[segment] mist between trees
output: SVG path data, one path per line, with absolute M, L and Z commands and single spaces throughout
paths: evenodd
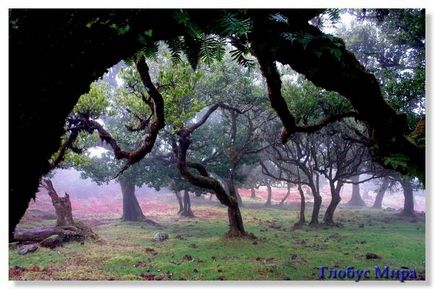
M 56 194 L 67 192 L 71 202 L 66 215 L 91 216 L 103 219 L 115 216 L 126 222 L 139 222 L 161 229 L 158 218 L 163 211 L 184 218 L 204 218 L 206 210 L 195 211 L 196 203 L 226 210 L 222 218 L 228 223 L 227 238 L 256 240 L 257 236 L 248 230 L 248 223 L 243 218 L 243 209 L 297 208 L 297 218 L 290 228 L 341 228 L 342 222 L 335 215 L 337 208 L 396 211 L 397 218 L 414 221 L 424 218 L 425 206 L 425 48 L 424 11 L 415 9 L 397 10 L 380 10 L 325 9 L 308 11 L 262 12 L 222 11 L 212 30 L 190 10 L 175 10 L 173 18 L 186 29 L 186 35 L 172 35 L 167 39 L 154 38 L 152 28 L 142 35 L 143 48 L 110 68 L 90 85 L 64 121 L 64 131 L 58 151 L 54 153 L 48 163 L 50 171 L 41 181 L 41 187 L 51 192 L 48 197 L 42 189 L 26 215 L 54 205 L 59 221 L 59 212 Z M 80 238 L 95 237 L 91 229 L 71 221 L 70 226 L 79 228 Z M 131 26 L 111 25 L 120 35 L 127 34 Z M 96 20 L 88 23 L 89 28 L 103 24 Z M 18 229 L 14 236 L 23 235 Z

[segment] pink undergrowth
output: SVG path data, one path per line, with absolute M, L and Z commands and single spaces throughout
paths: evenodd
M 76 219 L 98 220 L 112 218 L 120 218 L 122 214 L 122 196 L 119 190 L 114 187 L 108 187 L 107 191 L 95 195 L 89 194 L 88 196 L 76 195 L 72 192 L 69 193 L 71 198 L 73 214 Z M 137 197 L 141 207 L 146 217 L 155 220 L 164 219 L 170 221 L 182 218 L 177 215 L 178 205 L 175 195 L 168 191 L 163 192 L 147 191 L 145 190 L 137 190 Z M 46 218 L 54 219 L 54 209 L 51 203 L 51 200 L 45 190 L 41 190 L 37 195 L 36 200 L 30 202 L 29 208 L 26 213 L 23 219 L 25 221 L 37 221 Z M 192 195 L 192 208 L 196 217 L 207 219 L 222 219 L 226 218 L 226 214 L 225 210 L 218 209 L 218 202 L 215 197 L 209 200 L 209 194 L 201 198 L 197 198 Z M 239 192 L 245 202 L 265 203 L 267 196 L 267 191 L 266 187 L 260 187 L 256 192 L 256 200 L 250 200 L 251 193 L 249 189 L 240 188 Z M 402 192 L 384 196 L 383 208 L 401 209 L 403 205 L 403 198 Z M 272 188 L 272 204 L 278 205 L 287 192 L 287 188 Z M 285 204 L 296 205 L 300 203 L 300 197 L 297 189 L 292 188 L 290 195 L 285 202 Z M 341 204 L 344 204 L 350 200 L 351 196 L 351 186 L 345 186 L 341 194 L 342 199 Z M 415 196 L 415 211 L 425 211 L 425 203 L 423 197 Z M 323 203 L 326 207 L 330 201 L 330 195 L 327 187 L 322 187 L 321 192 Z M 366 194 L 361 193 L 368 207 L 372 205 L 375 199 L 374 192 Z M 313 198 L 308 189 L 306 187 L 305 192 L 306 202 L 313 202 Z M 58 191 L 61 196 L 63 192 Z

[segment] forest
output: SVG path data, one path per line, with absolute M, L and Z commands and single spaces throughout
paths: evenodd
M 39 10 L 11 9 L 9 13 L 10 87 L 9 280 L 321 280 L 325 282 L 339 280 L 408 282 L 426 280 L 425 215 L 425 69 L 425 9 L 233 9 Z M 39 68 L 30 74 L 23 67 Z

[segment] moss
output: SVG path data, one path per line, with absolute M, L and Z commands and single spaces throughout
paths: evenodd
M 292 231 L 292 225 L 297 221 L 297 213 L 294 208 L 283 208 L 254 209 L 242 208 L 246 229 L 257 236 L 258 240 L 238 239 L 229 239 L 222 237 L 228 228 L 226 221 L 202 218 L 190 219 L 180 219 L 176 222 L 171 221 L 170 216 L 162 216 L 160 222 L 169 236 L 168 240 L 158 243 L 151 240 L 156 230 L 153 226 L 145 227 L 139 223 L 123 223 L 116 221 L 94 229 L 106 241 L 103 245 L 98 242 L 70 243 L 55 251 L 43 248 L 32 254 L 21 256 L 14 251 L 10 251 L 10 266 L 20 266 L 27 269 L 21 277 L 28 280 L 47 279 L 114 280 L 141 280 L 148 276 L 165 279 L 212 280 L 312 280 L 318 279 L 318 267 L 322 265 L 341 268 L 352 265 L 357 268 L 371 268 L 375 265 L 386 265 L 399 268 L 403 266 L 416 269 L 417 273 L 425 271 L 425 233 L 423 220 L 414 223 L 401 218 L 394 212 L 365 209 L 354 210 L 338 209 L 334 220 L 342 223 L 344 227 L 319 227 L 315 228 L 305 227 Z M 226 209 L 204 205 L 198 205 L 201 209 L 207 208 L 209 212 L 223 213 Z M 367 260 L 365 256 L 368 251 L 380 255 L 383 259 L 375 260 Z M 279 229 L 270 227 L 271 222 L 281 224 Z M 34 266 L 40 266 L 40 272 L 34 272 L 30 269 Z M 55 268 L 54 272 L 44 271 L 45 268 Z

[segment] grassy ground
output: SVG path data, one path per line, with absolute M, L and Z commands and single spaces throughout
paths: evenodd
M 146 280 L 154 279 L 193 280 L 313 280 L 318 279 L 319 266 L 342 268 L 349 266 L 372 269 L 374 265 L 386 265 L 398 269 L 402 267 L 415 268 L 419 275 L 425 274 L 425 227 L 424 220 L 408 220 L 398 217 L 396 211 L 360 210 L 342 208 L 337 211 L 335 220 L 342 223 L 343 227 L 290 229 L 297 219 L 297 208 L 242 208 L 246 230 L 257 236 L 258 240 L 236 239 L 227 239 L 223 237 L 227 229 L 226 218 L 211 219 L 198 217 L 191 219 L 161 217 L 160 224 L 164 227 L 159 229 L 139 223 L 123 223 L 116 219 L 102 220 L 94 229 L 104 241 L 87 241 L 83 243 L 68 243 L 54 250 L 39 248 L 36 252 L 22 256 L 10 248 L 10 279 L 21 280 L 49 279 L 64 280 Z M 225 208 L 204 204 L 199 204 L 193 208 L 207 210 L 224 215 Z M 169 239 L 159 243 L 153 242 L 152 237 L 158 231 L 169 233 Z M 369 252 L 379 255 L 381 259 L 367 260 L 365 255 Z

